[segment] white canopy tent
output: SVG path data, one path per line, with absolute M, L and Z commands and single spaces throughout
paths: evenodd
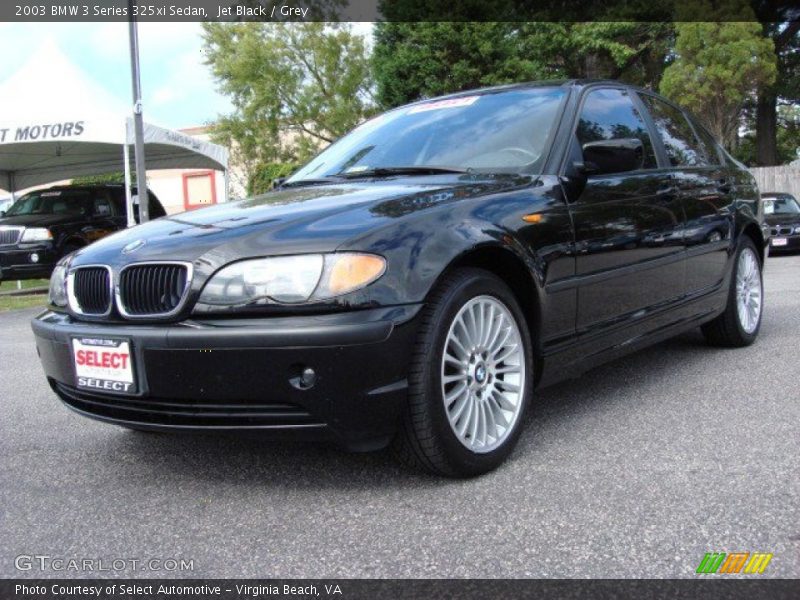
M 128 109 L 122 103 L 70 62 L 54 45 L 48 43 L 41 47 L 17 73 L 0 83 L 0 187 L 12 193 L 34 186 L 85 175 L 108 173 L 125 169 L 128 194 L 128 222 L 132 223 L 133 205 L 130 196 L 130 162 L 129 150 L 134 141 L 133 122 Z M 224 147 L 197 139 L 175 131 L 145 123 L 144 130 L 146 165 L 148 169 L 192 168 L 222 170 L 225 175 L 225 201 L 228 193 L 228 151 Z

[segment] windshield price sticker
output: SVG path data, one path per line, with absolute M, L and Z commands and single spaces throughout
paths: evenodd
M 408 112 L 408 114 L 412 114 L 448 108 L 455 108 L 469 106 L 475 103 L 479 98 L 479 96 L 469 96 L 466 97 L 444 100 L 422 104 L 412 107 Z

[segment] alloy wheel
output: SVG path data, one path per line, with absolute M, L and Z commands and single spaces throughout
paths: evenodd
M 502 302 L 493 296 L 483 295 L 471 299 L 462 307 L 453 320 L 446 338 L 441 367 L 441 383 L 444 406 L 452 431 L 465 447 L 475 453 L 488 453 L 500 446 L 510 434 L 521 412 L 525 392 L 526 364 L 525 350 L 519 328 L 511 312 Z
M 737 311 L 741 327 L 746 333 L 751 334 L 757 329 L 760 320 L 762 305 L 762 286 L 759 261 L 751 247 L 745 247 L 739 255 L 736 273 L 736 289 Z

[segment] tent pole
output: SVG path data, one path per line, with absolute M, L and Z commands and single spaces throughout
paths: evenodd
M 137 182 L 137 192 L 139 200 L 139 218 L 141 224 L 149 221 L 149 201 L 146 176 L 146 167 L 143 134 L 142 102 L 140 72 L 137 23 L 133 16 L 134 12 L 133 8 L 134 0 L 128 0 L 128 6 L 130 18 L 129 25 L 129 36 L 133 102 L 135 142 L 134 146 Z
M 127 126 L 126 129 L 126 133 L 125 142 L 123 146 L 124 175 L 125 183 L 125 188 L 127 227 L 131 227 L 136 225 L 133 208 L 131 188 L 130 152 L 127 140 Z

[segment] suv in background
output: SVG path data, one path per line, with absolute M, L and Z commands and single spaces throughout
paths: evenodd
M 21 197 L 12 205 L 0 213 L 0 280 L 48 277 L 57 261 L 62 257 L 109 234 L 126 227 L 125 189 L 123 185 L 102 184 L 77 186 L 57 186 L 28 193 Z M 166 215 L 165 210 L 155 195 L 149 191 L 150 207 L 150 217 L 154 219 Z M 138 222 L 138 205 L 134 205 L 134 214 Z

